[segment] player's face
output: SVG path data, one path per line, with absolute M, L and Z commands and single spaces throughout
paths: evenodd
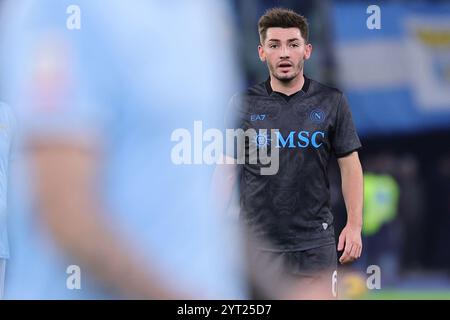
M 258 48 L 261 61 L 266 62 L 268 66 L 271 76 L 283 82 L 289 82 L 295 79 L 297 79 L 303 70 L 304 65 L 304 61 L 310 58 L 312 50 L 311 44 L 307 44 L 301 35 L 301 31 L 297 28 L 268 28 L 265 41 Z

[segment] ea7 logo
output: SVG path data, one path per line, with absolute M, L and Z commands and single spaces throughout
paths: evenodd
M 251 120 L 252 122 L 259 121 L 264 121 L 266 117 L 266 115 L 264 114 L 262 115 L 251 115 Z

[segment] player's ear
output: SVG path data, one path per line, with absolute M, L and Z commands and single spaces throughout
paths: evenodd
M 259 45 L 258 48 L 259 57 L 262 62 L 265 62 L 266 61 L 266 57 L 264 49 L 262 45 Z
M 309 60 L 312 54 L 312 50 L 313 50 L 312 44 L 309 43 L 305 45 L 304 61 L 305 60 Z

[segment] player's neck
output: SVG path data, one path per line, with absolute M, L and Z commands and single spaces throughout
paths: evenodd
M 303 72 L 301 72 L 296 78 L 288 82 L 283 82 L 277 79 L 271 75 L 271 79 L 270 83 L 273 91 L 279 92 L 284 94 L 288 96 L 292 95 L 298 92 L 303 88 L 305 81 L 303 74 Z

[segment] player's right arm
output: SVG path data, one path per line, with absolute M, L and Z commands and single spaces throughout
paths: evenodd
M 226 212 L 226 211 L 230 204 L 236 187 L 238 175 L 238 167 L 235 163 L 236 159 L 227 155 L 223 155 L 219 162 L 216 166 L 213 175 L 211 186 L 212 194 L 211 196 L 215 205 L 215 209 L 222 213 Z
M 211 186 L 211 198 L 215 207 L 214 208 L 221 213 L 225 213 L 229 207 L 235 191 L 239 174 L 239 167 L 237 164 L 237 158 L 239 154 L 239 150 L 242 152 L 243 145 L 238 145 L 236 141 L 233 142 L 233 146 L 230 150 L 227 142 L 225 151 L 218 160 L 213 175 Z M 231 129 L 235 130 L 241 127 L 239 116 L 242 105 L 242 100 L 239 94 L 235 94 L 230 100 L 225 114 L 224 123 L 226 130 Z M 224 137 L 228 137 L 225 133 Z

